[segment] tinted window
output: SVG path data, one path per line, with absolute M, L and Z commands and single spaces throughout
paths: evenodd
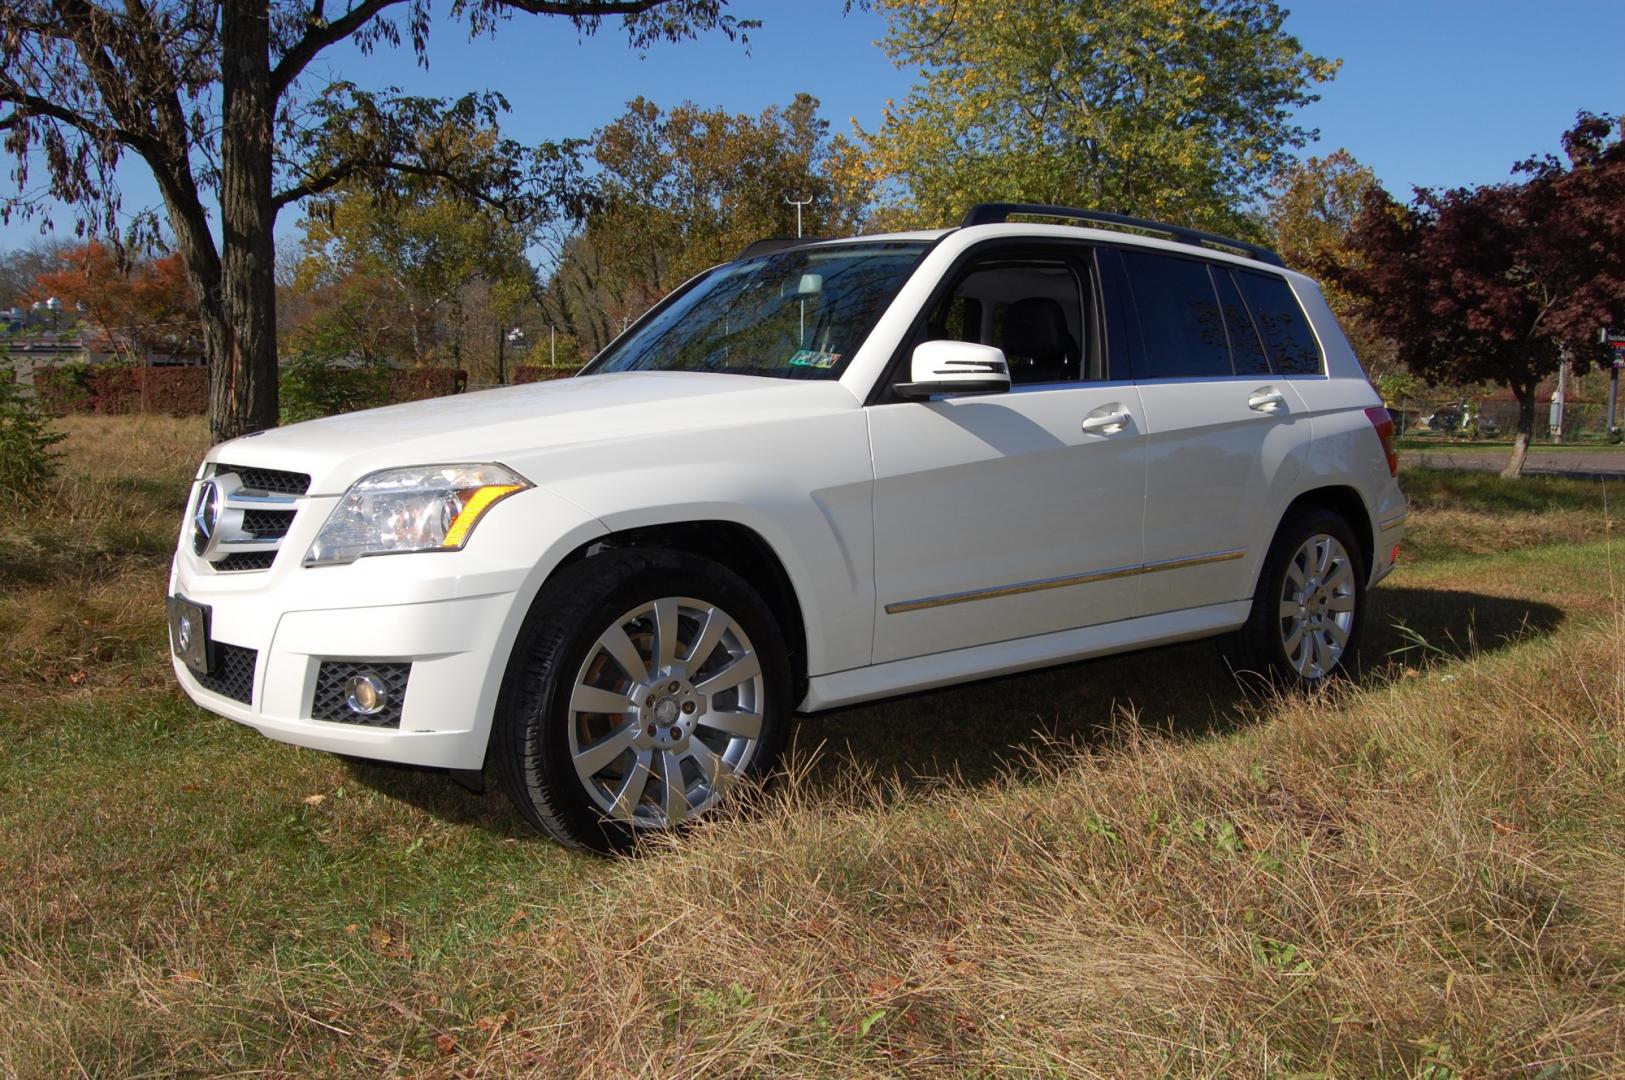
M 1215 266 L 1212 271 L 1218 289 L 1226 326 L 1229 336 L 1235 372 L 1239 374 L 1270 374 L 1271 367 L 1259 335 L 1229 271 Z
M 1122 250 L 1122 258 L 1131 284 L 1144 344 L 1144 356 L 1135 376 L 1142 379 L 1227 376 L 1233 373 L 1227 332 L 1209 269 L 1206 263 L 1137 250 Z
M 1305 314 L 1285 280 L 1275 276 L 1238 270 L 1236 277 L 1274 368 L 1279 374 L 1320 374 L 1323 370 L 1322 356 Z

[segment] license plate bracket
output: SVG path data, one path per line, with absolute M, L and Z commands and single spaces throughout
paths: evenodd
M 196 603 L 178 595 L 167 598 L 168 621 L 172 649 L 175 655 L 193 671 L 204 676 L 212 672 L 214 664 L 214 653 L 210 623 L 211 612 L 209 606 Z

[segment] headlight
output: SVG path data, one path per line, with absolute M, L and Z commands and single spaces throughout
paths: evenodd
M 306 555 L 305 566 L 346 563 L 367 555 L 461 549 L 480 518 L 500 500 L 533 485 L 499 464 L 468 464 L 411 467 L 373 473 L 354 483 L 330 515 Z

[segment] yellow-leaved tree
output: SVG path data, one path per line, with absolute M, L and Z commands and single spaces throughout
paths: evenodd
M 883 45 L 899 67 L 919 66 L 918 82 L 906 99 L 887 108 L 877 131 L 858 131 L 873 183 L 885 185 L 891 205 L 882 217 L 890 225 L 951 225 L 972 204 L 983 201 L 1025 201 L 1087 207 L 1260 236 L 1261 224 L 1250 210 L 1291 151 L 1314 136 L 1294 120 L 1297 108 L 1317 98 L 1310 88 L 1333 77 L 1339 62 L 1312 55 L 1284 28 L 1287 12 L 1271 0 L 875 0 L 890 22 Z

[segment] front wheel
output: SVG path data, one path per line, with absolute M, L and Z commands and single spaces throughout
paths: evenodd
M 746 582 L 720 565 L 668 551 L 628 550 L 601 554 L 569 568 L 545 590 L 515 654 L 493 734 L 494 766 L 511 798 L 526 817 L 561 842 L 606 851 L 624 848 L 641 832 L 675 828 L 714 808 L 740 778 L 766 773 L 787 735 L 791 678 L 783 638 L 770 609 Z
M 1344 519 L 1331 511 L 1310 508 L 1287 518 L 1273 541 L 1260 576 L 1248 621 L 1237 635 L 1239 669 L 1279 677 L 1290 683 L 1311 687 L 1348 668 L 1364 621 L 1365 571 L 1359 547 Z

